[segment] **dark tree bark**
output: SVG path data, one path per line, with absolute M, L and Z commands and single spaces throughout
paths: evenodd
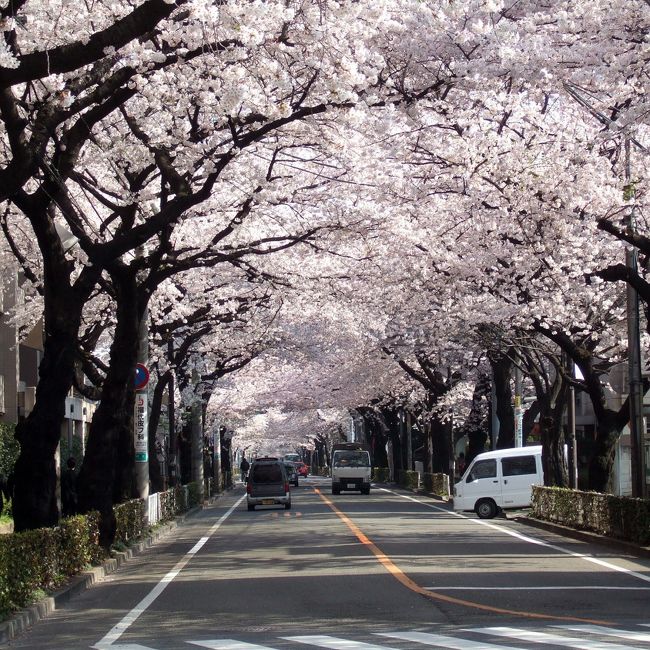
M 511 385 L 513 363 L 510 357 L 506 354 L 491 354 L 489 359 L 492 370 L 496 396 L 496 415 L 499 421 L 499 434 L 496 447 L 499 449 L 505 449 L 515 447 L 514 412 Z
M 593 343 L 578 344 L 565 333 L 548 329 L 537 322 L 535 326 L 537 331 L 556 343 L 579 368 L 585 380 L 579 382 L 572 380 L 581 389 L 589 395 L 596 419 L 596 434 L 594 452 L 589 462 L 589 489 L 599 492 L 607 492 L 610 483 L 616 444 L 623 429 L 629 420 L 629 397 L 617 412 L 609 408 L 599 371 L 594 366 Z M 544 405 L 541 410 L 544 415 Z
M 65 399 L 73 383 L 82 310 L 95 284 L 97 270 L 85 268 L 74 283 L 70 284 L 70 271 L 60 239 L 48 214 L 51 198 L 45 194 L 30 198 L 21 193 L 16 199 L 16 203 L 31 220 L 39 247 L 48 253 L 43 256 L 44 338 L 43 358 L 40 364 L 35 406 L 27 418 L 17 424 L 15 436 L 20 445 L 20 452 L 14 468 L 15 485 L 13 505 L 15 531 L 51 526 L 58 522 L 56 491 L 57 480 L 55 458 L 65 414 Z M 56 197 L 56 191 L 52 189 L 52 195 Z
M 149 473 L 152 492 L 159 492 L 165 489 L 160 463 L 158 459 L 158 451 L 156 445 L 156 438 L 161 415 L 164 393 L 170 383 L 172 372 L 168 371 L 159 377 L 154 386 L 151 403 L 148 430 Z
M 130 268 L 111 271 L 116 298 L 116 329 L 110 351 L 109 371 L 103 383 L 101 400 L 91 422 L 85 457 L 78 479 L 79 489 L 79 503 L 81 512 L 96 510 L 101 513 L 100 543 L 106 548 L 110 547 L 115 534 L 115 520 L 113 505 L 133 496 L 134 445 L 133 441 L 134 379 L 137 360 L 140 321 L 145 307 L 139 296 L 135 274 Z

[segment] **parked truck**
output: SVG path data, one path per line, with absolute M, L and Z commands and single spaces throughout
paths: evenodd
M 334 444 L 332 450 L 331 474 L 332 480 L 332 494 L 339 494 L 343 490 L 357 490 L 364 494 L 369 494 L 372 469 L 370 447 L 364 443 L 353 443 L 348 442 Z

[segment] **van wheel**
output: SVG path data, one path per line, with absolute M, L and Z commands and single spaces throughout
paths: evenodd
M 289 502 L 284 504 L 285 510 L 287 510 L 291 509 L 291 502 Z
M 340 487 L 338 486 L 332 485 L 332 494 L 335 495 L 339 495 L 340 493 Z
M 369 486 L 367 487 L 362 487 L 361 490 L 361 494 L 368 495 L 370 494 L 370 488 Z
M 484 519 L 490 519 L 495 517 L 498 511 L 496 504 L 492 499 L 482 499 L 477 502 L 475 506 L 475 511 L 479 518 Z
M 249 504 L 247 505 L 248 511 L 252 511 L 255 510 L 255 505 L 253 504 Z

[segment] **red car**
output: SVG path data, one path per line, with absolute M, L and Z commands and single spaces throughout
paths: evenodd
M 295 464 L 299 475 L 303 477 L 304 477 L 308 476 L 309 470 L 309 466 L 308 466 L 303 462 L 296 462 Z

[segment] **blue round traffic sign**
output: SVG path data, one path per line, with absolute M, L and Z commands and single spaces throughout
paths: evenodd
M 150 374 L 148 368 L 143 364 L 139 363 L 136 365 L 135 378 L 135 389 L 140 390 L 144 389 L 147 385 L 149 380 Z

